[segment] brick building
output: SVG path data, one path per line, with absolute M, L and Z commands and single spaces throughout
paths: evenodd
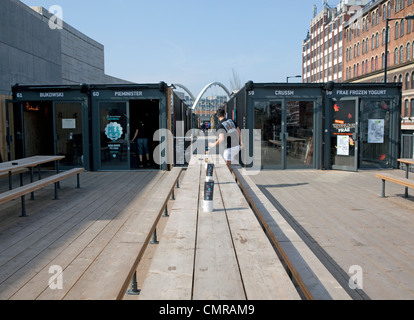
M 369 2 L 369 0 L 341 0 L 336 7 L 330 7 L 326 1 L 324 1 L 324 6 L 321 12 L 317 13 L 317 9 L 314 5 L 313 17 L 310 24 L 310 29 L 303 43 L 303 82 L 308 83 L 329 82 L 327 81 L 343 82 L 343 28 L 345 24 L 351 16 Z
M 386 22 L 389 18 L 388 47 L 387 82 L 401 82 L 403 86 L 401 115 L 402 119 L 402 130 L 404 134 L 414 132 L 414 21 L 405 18 L 414 15 L 414 0 L 379 0 L 373 1 L 351 17 L 345 24 L 343 30 L 343 82 L 365 82 L 377 83 L 384 82 L 385 73 Z

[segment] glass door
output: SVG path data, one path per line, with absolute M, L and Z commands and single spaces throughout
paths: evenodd
M 129 170 L 130 166 L 130 152 L 128 112 L 127 102 L 100 102 L 99 107 L 100 139 L 100 149 L 99 156 L 100 158 L 99 169 L 104 170 Z
M 284 136 L 282 133 L 282 101 L 276 101 L 254 100 L 254 122 L 255 120 L 254 128 L 261 130 L 261 152 L 262 166 L 270 168 L 282 168 L 282 161 L 284 145 L 283 144 Z
M 360 139 L 360 167 L 390 167 L 390 133 L 391 101 L 389 100 L 361 99 Z
M 269 168 L 277 168 L 281 169 L 313 166 L 314 123 L 314 101 L 274 101 L 254 100 L 255 124 L 255 129 L 261 129 L 261 148 L 262 166 Z
M 286 168 L 290 168 L 308 166 L 313 166 L 314 132 L 314 101 L 286 101 L 286 132 L 285 136 L 286 150 Z
M 332 99 L 331 102 L 331 159 L 332 169 L 351 171 L 358 171 L 358 112 L 359 108 L 358 103 L 358 99 L 354 98 L 345 99 Z
M 84 155 L 83 130 L 82 107 L 82 103 L 65 102 L 67 103 L 54 103 L 55 133 L 55 154 L 66 156 L 60 163 L 62 167 L 84 167 Z

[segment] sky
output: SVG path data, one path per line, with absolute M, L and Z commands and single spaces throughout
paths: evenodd
M 184 85 L 196 96 L 210 82 L 220 82 L 230 89 L 234 71 L 243 86 L 249 80 L 256 82 L 285 82 L 288 76 L 302 75 L 302 42 L 309 29 L 314 3 L 318 8 L 318 13 L 322 8 L 322 0 L 257 0 L 253 1 L 239 0 L 159 0 L 155 1 L 129 0 L 106 1 L 100 0 L 21 0 L 28 6 L 42 6 L 47 9 L 54 5 L 62 7 L 63 21 L 105 46 L 105 74 L 137 83 L 157 83 L 164 80 L 167 84 L 178 83 Z M 289 79 L 290 82 L 300 82 L 300 79 Z

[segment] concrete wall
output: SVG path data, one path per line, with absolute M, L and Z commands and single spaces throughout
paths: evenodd
M 34 11 L 16 0 L 2 0 L 0 14 L 0 94 L 10 95 L 11 85 L 16 83 L 27 84 L 58 83 L 62 83 L 62 65 L 61 42 L 60 34 L 52 32 L 48 26 L 40 19 Z
M 5 100 L 12 98 L 11 87 L 17 83 L 25 85 L 53 85 L 86 83 L 95 84 L 121 84 L 130 82 L 104 74 L 104 46 L 64 22 L 63 29 L 50 29 L 49 24 L 49 19 L 52 15 L 45 9 L 41 7 L 30 8 L 18 0 L 1 0 L 0 5 L 0 151 L 3 161 L 7 158 L 6 139 Z
M 61 36 L 62 71 L 62 80 L 63 84 L 71 84 L 88 83 L 101 84 L 124 83 L 129 83 L 121 79 L 106 75 L 104 68 L 105 63 L 104 50 L 104 46 L 98 42 L 87 36 L 63 21 L 62 29 L 55 29 L 54 32 L 59 32 Z M 52 14 L 46 9 L 42 7 L 31 7 L 34 11 L 38 12 L 44 23 L 48 25 Z
M 50 29 L 49 24 L 49 19 L 52 15 L 45 8 L 39 7 L 30 8 L 17 0 L 2 0 L 0 6 L 0 94 L 10 95 L 11 86 L 16 83 L 32 85 L 65 84 L 93 83 L 100 84 L 129 83 L 124 80 L 106 75 L 104 68 L 104 46 L 64 22 L 63 29 Z

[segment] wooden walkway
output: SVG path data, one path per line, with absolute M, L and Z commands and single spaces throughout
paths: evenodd
M 375 177 L 376 170 L 362 170 L 355 172 L 301 170 L 288 170 L 284 171 L 264 170 L 259 175 L 250 177 L 279 210 L 296 231 L 354 299 L 392 300 L 397 299 L 414 299 L 414 197 L 404 198 L 404 187 L 390 183 L 387 187 L 387 198 L 381 198 L 381 181 Z M 356 272 L 349 269 L 353 266 L 360 266 L 363 273 L 362 290 L 349 290 L 348 281 Z M 381 170 L 381 172 L 392 172 L 404 177 L 406 173 L 402 170 Z
M 387 198 L 381 199 L 381 181 L 374 177 L 375 171 L 362 170 L 357 173 L 334 171 L 294 170 L 278 171 L 266 170 L 251 178 L 314 253 L 354 299 L 414 299 L 414 197 L 403 198 L 404 187 L 391 184 L 387 188 Z M 269 292 L 275 295 L 270 299 L 298 299 L 288 282 L 282 282 L 280 292 L 265 287 L 262 291 L 252 290 L 259 281 L 277 282 L 275 278 L 287 278 L 278 261 L 267 263 L 261 259 L 270 259 L 268 248 L 251 217 L 244 201 L 232 186 L 234 182 L 231 176 L 217 175 L 217 193 L 224 196 L 214 197 L 214 214 L 203 212 L 199 198 L 203 185 L 203 168 L 194 171 L 199 177 L 196 183 L 184 181 L 176 196 L 170 217 L 161 218 L 165 230 L 158 229 L 159 244 L 149 246 L 149 255 L 143 258 L 138 279 L 141 296 L 125 296 L 126 299 L 264 299 Z M 141 206 L 150 187 L 162 178 L 164 172 L 84 172 L 80 189 L 73 188 L 76 177 L 61 182 L 61 200 L 53 200 L 53 187 L 37 191 L 35 201 L 27 200 L 28 217 L 20 218 L 20 200 L 15 200 L 0 206 L 0 299 L 65 299 L 65 290 L 49 290 L 50 266 L 57 265 L 64 269 L 64 281 L 74 282 L 128 219 L 132 209 Z M 348 282 L 353 273 L 349 269 L 358 265 L 363 272 L 362 289 L 349 289 Z M 8 178 L 0 179 L 0 192 L 8 190 Z M 177 284 L 171 275 L 179 274 L 183 285 L 177 291 Z M 183 259 L 189 261 L 184 270 L 178 269 Z M 176 256 L 170 249 L 174 247 L 184 249 Z M 394 174 L 405 175 L 403 170 L 392 170 Z M 261 248 L 261 253 L 255 257 L 254 248 Z M 14 176 L 14 186 L 19 185 L 18 176 Z M 195 190 L 197 197 L 190 196 Z M 190 177 L 186 172 L 182 178 Z
M 82 189 L 75 189 L 70 178 L 61 183 L 62 200 L 53 200 L 53 192 L 47 188 L 36 192 L 36 200 L 27 202 L 31 212 L 27 218 L 19 218 L 19 201 L 15 200 L 1 207 L 0 240 L 0 299 L 64 299 L 66 294 L 111 239 L 127 220 L 134 210 L 142 204 L 150 187 L 161 181 L 165 172 L 85 172 L 82 176 Z M 64 289 L 58 290 L 50 290 L 49 281 L 53 275 L 50 271 L 50 266 L 59 266 L 63 272 Z
M 214 161 L 214 182 L 214 210 L 210 212 L 203 210 L 205 171 L 204 158 L 192 157 L 191 162 L 183 180 L 168 221 L 141 291 L 140 300 L 286 300 L 300 299 L 299 294 L 249 206 L 237 184 L 224 162 Z

